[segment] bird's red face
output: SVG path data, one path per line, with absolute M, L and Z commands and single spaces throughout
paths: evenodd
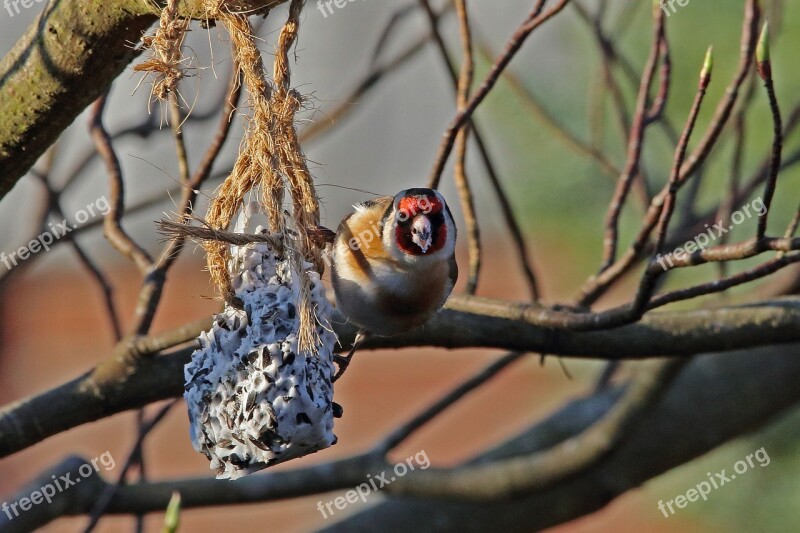
M 399 249 L 407 254 L 419 256 L 432 254 L 442 249 L 448 240 L 447 208 L 441 196 L 431 189 L 409 189 L 398 194 L 395 198 L 394 204 L 395 212 L 395 240 Z

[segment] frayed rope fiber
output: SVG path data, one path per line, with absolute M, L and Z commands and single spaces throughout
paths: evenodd
M 215 316 L 211 329 L 200 336 L 200 346 L 185 369 L 186 391 L 193 445 L 208 457 L 218 477 L 231 479 L 264 467 L 328 447 L 337 441 L 332 432 L 334 413 L 332 375 L 336 337 L 329 325 L 332 309 L 320 280 L 324 267 L 319 236 L 319 202 L 295 126 L 296 115 L 304 100 L 290 84 L 289 53 L 297 38 L 303 0 L 291 0 L 287 20 L 278 36 L 271 83 L 246 13 L 221 0 L 208 0 L 205 4 L 207 18 L 217 20 L 230 34 L 234 64 L 245 88 L 250 112 L 245 118 L 245 129 L 233 169 L 212 198 L 202 228 L 178 230 L 174 223 L 162 222 L 161 229 L 166 235 L 181 235 L 199 240 L 205 249 L 210 277 L 226 304 L 223 312 Z M 182 62 L 180 50 L 185 27 L 178 22 L 178 0 L 170 0 L 162 13 L 160 26 L 150 43 L 154 55 L 140 70 L 156 72 L 153 95 L 160 98 L 177 90 Z M 249 216 L 257 211 L 265 215 L 269 225 L 246 237 Z M 245 208 L 245 198 L 257 190 L 259 202 L 255 209 Z M 288 214 L 284 209 L 284 195 L 288 189 L 291 202 Z M 232 234 L 228 230 L 238 212 L 240 220 Z
M 300 15 L 305 0 L 291 0 L 288 18 L 279 34 L 273 66 L 273 86 L 267 78 L 264 63 L 246 13 L 222 0 L 209 0 L 205 3 L 206 17 L 220 22 L 230 35 L 235 65 L 240 72 L 248 97 L 247 104 L 251 111 L 233 170 L 216 192 L 210 204 L 206 218 L 210 227 L 219 230 L 227 230 L 249 192 L 259 188 L 262 209 L 267 215 L 271 234 L 288 241 L 281 248 L 297 271 L 301 289 L 298 294 L 297 308 L 301 318 L 298 336 L 301 351 L 315 353 L 319 340 L 315 332 L 316 316 L 309 297 L 310 281 L 301 266 L 304 260 L 312 263 L 320 275 L 325 271 L 320 247 L 308 231 L 319 226 L 319 202 L 295 126 L 295 117 L 302 104 L 302 98 L 290 85 L 289 51 L 297 39 Z M 134 68 L 156 75 L 153 84 L 153 95 L 160 100 L 177 91 L 177 85 L 183 76 L 181 66 L 184 60 L 181 49 L 189 21 L 179 16 L 179 0 L 169 0 L 161 12 L 160 23 L 154 36 L 145 38 L 145 45 L 151 49 L 151 58 Z M 226 303 L 232 301 L 231 277 L 226 266 L 231 255 L 226 243 L 208 240 L 203 243 L 207 256 L 207 266 L 213 283 Z M 287 235 L 287 221 L 284 214 L 283 203 L 286 188 L 291 196 L 291 237 Z

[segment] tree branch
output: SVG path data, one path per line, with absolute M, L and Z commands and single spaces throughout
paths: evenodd
M 667 393 L 628 435 L 619 447 L 597 464 L 569 479 L 513 500 L 476 505 L 473 501 L 445 501 L 429 498 L 393 498 L 322 530 L 331 533 L 364 530 L 370 524 L 380 523 L 382 531 L 448 532 L 483 531 L 488 523 L 494 530 L 513 533 L 537 531 L 560 524 L 600 509 L 618 496 L 669 470 L 704 454 L 730 439 L 757 429 L 800 401 L 800 389 L 795 385 L 800 377 L 800 345 L 782 348 L 770 348 L 697 358 L 676 378 Z M 471 461 L 483 463 L 542 451 L 583 431 L 599 417 L 608 412 L 620 391 L 608 390 L 591 397 L 572 402 L 543 422 Z M 407 483 L 414 483 L 413 471 L 402 479 Z M 384 488 L 383 493 L 394 493 L 393 484 Z M 163 501 L 164 507 L 170 496 L 166 494 Z M 653 512 L 659 512 L 653 500 Z
M 510 501 L 484 503 L 443 501 L 429 498 L 410 499 L 406 497 L 425 493 L 425 484 L 415 482 L 416 474 L 426 471 L 409 472 L 395 490 L 395 483 L 383 487 L 382 494 L 391 495 L 401 488 L 406 498 L 388 501 L 330 527 L 329 532 L 361 530 L 380 522 L 383 530 L 447 531 L 475 531 L 481 524 L 492 523 L 501 531 L 531 531 L 551 526 L 599 509 L 619 495 L 664 472 L 705 453 L 728 440 L 759 427 L 800 400 L 800 344 L 791 346 L 695 358 L 675 379 L 665 395 L 631 431 L 615 451 L 588 468 L 563 481 Z M 390 466 L 376 454 L 365 454 L 306 468 L 253 475 L 233 482 L 202 478 L 161 481 L 121 487 L 109 506 L 109 514 L 156 512 L 165 508 L 173 490 L 181 492 L 184 508 L 262 502 L 353 488 Z M 622 392 L 612 388 L 570 403 L 545 420 L 494 449 L 470 460 L 467 465 L 520 457 L 545 450 L 580 433 L 611 410 Z M 0 512 L 0 526 L 5 531 L 29 531 L 61 516 L 86 514 L 108 484 L 94 481 L 60 492 L 52 505 L 43 506 L 40 513 L 26 513 L 11 521 Z M 39 477 L 45 483 L 53 474 L 76 470 L 82 461 L 74 458 Z M 742 401 L 730 402 L 734 396 Z
M 708 352 L 721 352 L 766 345 L 796 342 L 800 319 L 800 298 L 784 298 L 747 305 L 690 311 L 649 313 L 638 323 L 609 330 L 582 332 L 537 325 L 536 321 L 553 322 L 563 313 L 540 307 L 472 297 L 456 297 L 449 300 L 447 307 L 422 328 L 394 337 L 372 337 L 364 341 L 361 349 L 396 348 L 429 346 L 447 348 L 494 348 L 586 358 L 617 360 L 656 357 L 681 357 Z M 130 352 L 142 353 L 148 348 L 165 349 L 193 338 L 211 322 L 210 318 L 179 329 L 177 334 L 167 333 L 155 338 L 146 337 L 118 347 L 111 357 L 86 374 L 50 390 L 5 406 L 0 411 L 0 458 L 20 451 L 62 431 L 124 411 L 183 394 L 183 366 L 189 362 L 193 347 L 154 357 L 130 357 Z M 349 349 L 357 330 L 336 315 L 332 321 L 344 349 Z

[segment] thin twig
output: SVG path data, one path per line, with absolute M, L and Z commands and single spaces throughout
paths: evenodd
M 725 200 L 721 202 L 716 215 L 716 220 L 729 219 L 735 210 L 735 201 L 738 197 L 743 174 L 743 157 L 746 144 L 746 114 L 752 102 L 755 91 L 755 77 L 751 75 L 747 87 L 745 94 L 732 122 L 733 132 L 733 149 L 729 181 L 729 193 Z M 727 276 L 727 263 L 722 262 L 717 264 L 721 279 Z M 728 233 L 720 236 L 721 245 L 728 242 Z
M 653 3 L 653 34 L 650 52 L 642 75 L 628 143 L 626 165 L 620 176 L 606 216 L 606 227 L 603 245 L 603 256 L 600 272 L 604 271 L 612 265 L 616 258 L 619 234 L 619 218 L 635 177 L 639 174 L 644 135 L 648 122 L 648 113 L 649 93 L 656 71 L 659 57 L 662 51 L 662 41 L 664 34 L 664 13 L 658 3 Z
M 509 352 L 460 384 L 407 422 L 395 429 L 373 449 L 373 453 L 384 456 L 397 447 L 419 429 L 475 389 L 488 381 L 504 369 L 526 354 L 522 352 Z
M 95 529 L 108 507 L 113 498 L 121 486 L 125 485 L 125 480 L 129 471 L 137 464 L 137 457 L 139 457 L 145 439 L 149 434 L 163 419 L 172 407 L 180 401 L 176 399 L 169 402 L 165 405 L 154 415 L 140 426 L 135 444 L 134 445 L 117 477 L 117 481 L 112 484 L 108 484 L 103 492 L 97 500 L 90 514 L 89 522 L 85 528 L 83 533 L 89 533 Z
M 689 140 L 693 131 L 702 103 L 711 80 L 712 70 L 712 50 L 710 46 L 705 57 L 695 98 L 683 131 L 679 140 L 670 176 L 668 182 L 668 190 L 656 230 L 655 256 L 652 261 L 657 262 L 666 240 L 669 223 L 675 208 L 676 198 L 680 185 L 680 170 L 685 159 Z M 665 273 L 666 269 L 647 269 L 642 277 L 633 305 L 634 309 L 643 312 L 655 289 L 657 280 Z
M 768 24 L 765 22 L 757 49 L 758 61 L 758 71 L 764 83 L 769 102 L 773 125 L 773 139 L 769 173 L 762 197 L 765 208 L 759 215 L 756 238 L 762 238 L 766 234 L 769 212 L 776 187 L 778 174 L 781 166 L 782 143 L 783 139 L 782 134 L 783 129 L 780 111 L 774 87 L 771 63 L 769 55 L 769 41 Z
M 625 436 L 666 391 L 685 364 L 684 360 L 659 361 L 654 368 L 648 368 L 628 384 L 621 398 L 600 418 L 582 432 L 564 440 L 547 449 L 524 456 L 484 463 L 470 464 L 453 469 L 429 469 L 416 472 L 406 478 L 399 478 L 392 486 L 392 494 L 402 495 L 412 488 L 415 495 L 456 498 L 479 501 L 506 499 L 529 493 L 553 484 L 588 468 L 614 449 Z
M 63 238 L 69 242 L 81 263 L 87 270 L 101 290 L 105 307 L 108 314 L 114 341 L 118 342 L 122 335 L 121 323 L 115 306 L 113 287 L 101 270 L 77 241 L 74 233 L 68 233 Z M 43 173 L 33 173 L 41 182 L 46 192 L 48 200 L 48 208 L 40 226 L 44 233 L 47 215 L 52 214 L 61 219 L 66 219 L 61 204 L 61 195 L 63 191 L 55 191 L 50 182 L 50 177 L 53 161 L 52 150 L 49 154 L 47 167 Z
M 398 71 L 400 67 L 413 58 L 424 49 L 426 44 L 431 40 L 433 34 L 426 34 L 408 46 L 391 59 L 381 64 L 372 64 L 371 68 L 340 103 L 332 109 L 325 111 L 325 120 L 313 122 L 301 132 L 300 139 L 304 142 L 314 139 L 329 130 L 332 126 L 336 125 L 357 107 L 357 102 L 380 83 L 387 75 Z M 437 21 L 452 9 L 452 2 L 448 2 L 436 15 Z
M 740 47 L 740 61 L 733 79 L 728 86 L 703 137 L 695 148 L 687 158 L 681 170 L 681 181 L 688 179 L 707 158 L 726 124 L 736 102 L 740 89 L 746 78 L 753 62 L 753 58 L 758 32 L 760 13 L 757 0 L 746 0 Z
M 210 241 L 223 242 L 230 245 L 243 246 L 255 243 L 265 243 L 276 249 L 280 249 L 282 245 L 279 237 L 271 235 L 238 233 L 215 229 L 199 218 L 192 217 L 202 223 L 203 227 L 191 226 L 185 223 L 179 223 L 167 220 L 161 220 L 156 223 L 158 232 L 166 236 L 168 240 L 189 239 L 198 242 L 206 242 Z
M 450 123 L 439 146 L 428 181 L 430 188 L 437 188 L 449 155 L 453 148 L 458 131 L 465 125 L 480 104 L 494 87 L 503 71 L 522 46 L 529 35 L 537 28 L 557 14 L 565 7 L 569 0 L 560 0 L 554 7 L 542 14 L 545 0 L 537 0 L 533 10 L 513 34 L 507 43 L 503 52 L 494 63 L 478 89 L 472 96 L 467 104 L 453 119 Z
M 668 191 L 665 199 L 660 218 L 656 231 L 656 243 L 655 248 L 657 253 L 661 251 L 665 242 L 668 225 L 675 207 L 676 197 L 680 184 L 680 170 L 685 158 L 689 140 L 693 131 L 702 103 L 711 80 L 712 69 L 711 64 L 711 48 L 709 48 L 701 74 L 696 94 L 685 126 L 676 149 L 674 162 L 668 182 Z
M 648 310 L 654 309 L 672 303 L 722 291 L 769 276 L 790 265 L 800 262 L 800 254 L 795 253 L 791 255 L 783 255 L 729 277 L 669 292 L 653 297 L 647 305 Z
M 536 116 L 549 131 L 553 133 L 554 137 L 563 142 L 565 146 L 591 159 L 600 169 L 606 175 L 610 177 L 616 177 L 622 172 L 614 163 L 609 160 L 601 150 L 590 145 L 579 139 L 555 118 L 543 105 L 532 91 L 525 87 L 521 79 L 510 69 L 506 69 L 503 73 L 503 79 L 520 99 L 526 109 Z M 492 57 L 486 42 L 479 42 L 477 48 L 484 59 Z
M 581 289 L 581 293 L 577 300 L 578 306 L 587 306 L 595 301 L 626 273 L 631 271 L 634 266 L 647 250 L 648 239 L 660 216 L 662 196 L 666 193 L 666 189 L 655 197 L 647 212 L 642 226 L 630 247 L 611 268 L 596 276 L 590 277 Z M 738 204 L 748 197 L 761 184 L 765 182 L 769 174 L 771 154 L 768 155 L 758 168 L 740 189 L 737 196 L 731 199 L 732 204 Z M 712 224 L 719 221 L 714 217 L 718 208 L 713 208 L 697 217 L 697 224 L 687 226 L 690 234 L 702 233 Z M 800 124 L 800 103 L 795 107 L 787 120 L 783 130 L 783 137 L 787 138 Z M 781 171 L 800 163 L 800 148 L 785 158 L 781 166 Z M 681 243 L 677 240 L 676 245 Z
M 134 262 L 141 272 L 145 273 L 152 267 L 152 259 L 146 251 L 131 239 L 121 226 L 122 217 L 124 212 L 124 186 L 120 163 L 112 144 L 110 136 L 104 126 L 102 116 L 107 100 L 108 92 L 97 100 L 93 106 L 90 118 L 90 132 L 98 152 L 104 161 L 109 178 L 110 209 L 105 218 L 105 234 L 110 243 L 124 256 Z
M 383 51 L 390 40 L 390 38 L 400 26 L 400 22 L 415 12 L 415 5 L 410 2 L 408 4 L 398 7 L 392 14 L 380 33 L 378 38 L 374 46 L 370 61 L 370 66 L 375 66 Z M 449 7 L 452 7 L 452 0 L 448 0 Z
M 190 217 L 199 189 L 208 178 L 222 148 L 229 135 L 234 113 L 241 97 L 241 85 L 239 77 L 239 69 L 234 68 L 230 75 L 226 93 L 228 97 L 223 108 L 220 112 L 216 135 L 208 148 L 198 169 L 192 174 L 189 167 L 185 143 L 181 129 L 183 118 L 177 96 L 174 92 L 170 97 L 171 123 L 175 140 L 180 172 L 181 194 L 177 214 L 179 222 L 183 223 Z M 185 241 L 181 234 L 168 242 L 160 253 L 158 261 L 146 278 L 140 291 L 136 330 L 138 335 L 144 335 L 149 331 L 161 297 L 167 273 L 183 249 Z
M 469 121 L 459 132 L 456 139 L 454 177 L 462 208 L 467 233 L 469 266 L 467 284 L 464 290 L 469 294 L 474 294 L 476 290 L 480 271 L 482 251 L 480 241 L 480 229 L 477 219 L 474 199 L 466 170 L 466 152 L 471 126 Z M 459 25 L 462 49 L 462 62 L 460 75 L 456 76 L 451 64 L 446 46 L 437 25 L 436 16 L 428 0 L 418 0 L 427 16 L 435 42 L 445 63 L 445 67 L 455 86 L 457 110 L 462 111 L 468 102 L 474 71 L 472 40 L 466 4 L 466 0 L 456 0 L 455 4 Z
M 535 268 L 529 256 L 529 251 L 516 216 L 501 182 L 494 163 L 484 140 L 484 136 L 478 125 L 470 119 L 468 123 L 473 134 L 477 148 L 491 185 L 501 209 L 504 221 L 508 229 L 518 257 L 520 266 L 532 300 L 538 300 L 541 296 Z M 429 8 L 424 10 L 428 16 L 432 36 L 442 59 L 445 64 L 454 92 L 458 98 L 459 86 L 459 77 L 450 60 L 449 55 L 438 28 L 439 18 Z M 479 242 L 479 236 L 476 236 L 474 242 Z M 423 8 L 428 4 L 424 1 Z M 478 270 L 473 266 L 472 270 Z

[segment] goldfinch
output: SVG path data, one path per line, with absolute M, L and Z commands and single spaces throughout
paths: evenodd
M 414 188 L 399 192 L 394 198 L 386 196 L 354 206 L 355 211 L 343 219 L 336 233 L 332 257 L 332 282 L 337 307 L 341 314 L 360 329 L 350 355 L 339 360 L 341 373 L 359 342 L 367 335 L 391 336 L 410 330 L 423 324 L 442 307 L 453 288 L 458 272 L 455 256 L 456 228 L 452 215 L 442 195 L 436 189 Z

